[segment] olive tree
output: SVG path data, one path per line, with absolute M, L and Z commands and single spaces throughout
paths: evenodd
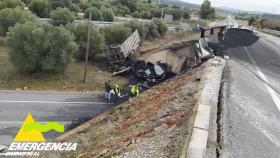
M 0 36 L 5 36 L 7 31 L 8 31 L 8 28 L 13 26 L 17 23 L 24 23 L 27 21 L 36 21 L 37 19 L 37 17 L 29 11 L 21 10 L 23 9 L 18 8 L 10 9 L 12 8 L 7 8 L 5 9 L 1 9 L 0 12 Z
M 27 22 L 24 24 L 16 24 L 15 27 L 10 29 L 7 35 L 7 43 L 11 51 L 9 55 L 10 60 L 19 72 L 30 73 L 47 71 L 63 72 L 66 68 L 72 58 L 72 55 L 76 52 L 78 47 L 74 41 L 74 38 L 70 32 L 62 26 L 57 27 L 48 24 L 42 25 L 38 23 L 34 22 Z
M 65 27 L 69 30 L 74 34 L 76 43 L 79 45 L 79 49 L 78 50 L 74 55 L 75 58 L 79 60 L 81 60 L 85 58 L 85 55 L 87 43 L 87 38 L 88 26 L 84 24 L 69 24 Z M 99 31 L 92 27 L 90 29 L 90 48 L 89 57 L 90 59 L 96 55 L 96 54 L 101 53 L 104 49 L 104 37 L 99 32 Z
M 56 10 L 52 11 L 50 15 L 51 19 L 55 20 L 57 21 L 53 24 L 64 24 L 69 23 L 74 21 L 76 17 L 75 16 L 73 12 L 72 12 L 67 8 L 59 8 L 61 7 L 57 8 Z
M 103 19 L 102 13 L 99 9 L 95 7 L 90 7 L 92 8 L 89 8 L 85 10 L 85 15 L 83 16 L 87 19 L 89 18 L 90 12 L 92 16 L 91 20 L 98 21 L 102 21 Z
M 18 7 L 23 8 L 24 7 L 24 3 L 20 0 L 1 0 L 0 3 L 0 9 L 9 8 L 14 8 Z
M 120 44 L 124 42 L 129 36 L 131 32 L 131 30 L 123 25 L 111 25 L 111 26 L 104 28 L 103 33 L 106 43 L 107 44 Z
M 32 0 L 30 4 L 29 5 L 29 9 L 39 17 L 41 18 L 45 18 L 49 17 L 50 12 L 50 8 L 51 8 L 49 0 Z
M 167 26 L 164 21 L 158 18 L 153 18 L 152 21 L 157 27 L 158 33 L 162 36 L 164 36 L 168 29 Z
M 101 11 L 103 16 L 103 20 L 105 21 L 109 21 L 110 22 L 114 21 L 114 11 L 113 13 L 112 9 L 110 9 L 102 8 Z

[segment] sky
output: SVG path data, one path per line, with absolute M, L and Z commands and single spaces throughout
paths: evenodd
M 210 0 L 213 6 L 217 7 L 224 6 L 232 8 L 240 9 L 244 10 L 255 11 L 260 11 L 274 13 L 280 14 L 280 0 Z M 204 1 L 202 0 L 181 0 L 183 1 L 198 4 L 200 4 Z

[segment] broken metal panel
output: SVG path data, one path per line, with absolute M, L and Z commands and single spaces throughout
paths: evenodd
M 155 65 L 154 67 L 156 75 L 160 76 L 164 74 L 165 72 L 159 65 Z
M 135 53 L 139 53 L 138 51 L 140 39 L 140 36 L 137 29 L 131 36 L 127 38 L 123 44 L 121 45 L 121 49 L 124 56 L 125 57 L 129 57 L 127 56 L 134 55 Z
M 201 38 L 199 41 L 199 48 L 200 52 L 199 57 L 203 59 L 203 58 L 207 58 L 211 56 L 213 52 L 213 50 L 209 47 L 208 43 L 207 38 Z

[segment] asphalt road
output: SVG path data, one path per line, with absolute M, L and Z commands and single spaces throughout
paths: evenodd
M 68 130 L 89 119 L 113 107 L 115 105 L 107 103 L 101 96 L 87 93 L 83 94 L 79 93 L 71 93 L 49 92 L 28 92 L 6 91 L 0 91 L 0 145 L 4 145 L 9 146 L 17 132 L 19 128 L 25 119 L 27 114 L 31 113 L 36 121 L 44 123 L 45 122 L 56 121 L 65 124 L 66 130 Z M 58 133 L 52 131 L 44 134 L 44 136 L 48 139 L 54 138 Z
M 222 117 L 221 121 L 222 125 L 222 153 L 221 157 L 244 158 L 280 158 L 280 71 L 280 38 L 258 33 L 253 34 L 248 32 L 233 30 L 228 32 L 224 45 L 224 53 L 229 56 L 228 68 L 225 73 L 224 95 L 226 96 L 222 105 Z

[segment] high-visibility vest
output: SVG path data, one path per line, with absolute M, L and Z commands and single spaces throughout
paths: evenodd
M 121 89 L 119 85 L 115 85 L 115 89 L 114 89 L 116 93 L 121 93 Z
M 131 87 L 131 92 L 134 96 L 138 96 L 139 94 L 139 90 L 138 86 L 135 85 Z

